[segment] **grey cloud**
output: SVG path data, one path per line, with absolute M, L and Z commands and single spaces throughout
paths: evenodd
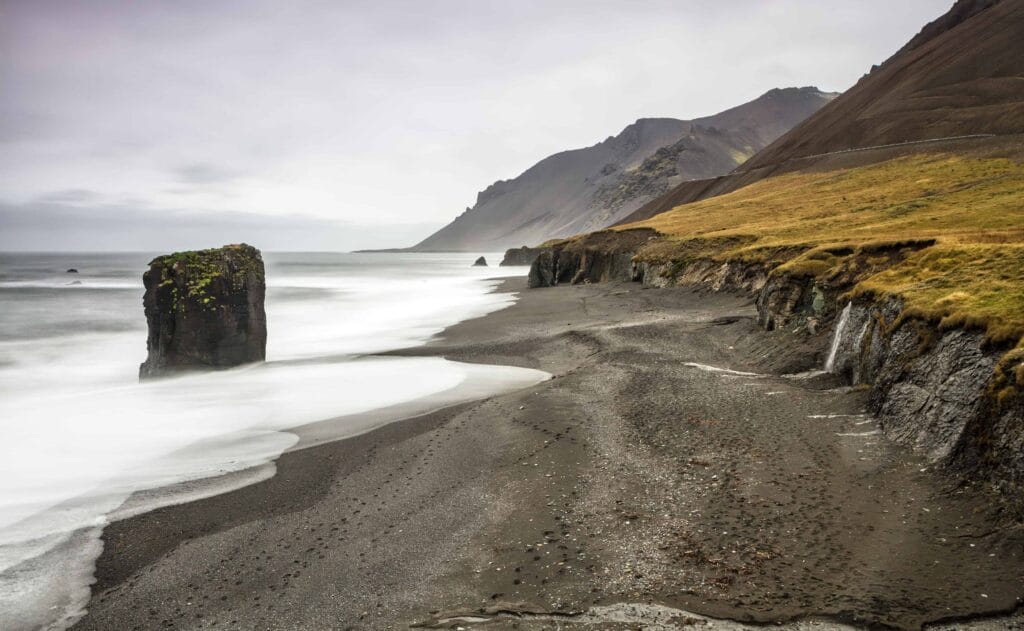
M 320 216 L 324 226 L 292 220 L 281 231 L 294 236 L 296 248 L 313 240 L 288 227 L 303 224 L 314 230 L 365 223 L 448 222 L 493 181 L 513 177 L 550 153 L 595 143 L 641 117 L 696 118 L 748 101 L 771 88 L 800 84 L 841 91 L 902 45 L 926 22 L 946 11 L 951 0 L 864 0 L 852 4 L 809 0 L 522 0 L 513 3 L 496 0 L 248 0 L 244 2 L 132 2 L 128 0 L 0 0 L 0 198 L 101 207 L 100 200 L 138 199 L 148 208 L 194 206 L 225 217 L 240 209 L 254 213 L 250 227 L 274 223 L 255 214 Z M 118 230 L 115 209 L 137 235 L 138 206 L 120 201 L 108 208 L 107 230 Z M 76 219 L 64 219 L 83 239 L 76 248 L 111 240 Z M 56 187 L 94 190 L 100 197 L 90 199 L 53 196 Z M 339 244 L 360 231 L 338 235 Z M 364 247 L 380 241 L 371 233 Z
M 347 251 L 356 249 L 400 247 L 419 240 L 441 226 L 437 223 L 420 223 L 382 226 L 361 224 L 296 215 L 269 216 L 244 213 L 210 211 L 196 212 L 179 209 L 157 209 L 121 204 L 90 205 L 49 202 L 18 204 L 0 202 L 0 251 L 150 251 L 191 249 L 244 241 L 266 250 Z
M 214 165 L 206 163 L 194 163 L 174 168 L 173 173 L 178 181 L 188 184 L 204 185 L 222 183 L 237 179 L 241 175 L 237 172 L 233 171 Z
M 0 97 L 0 143 L 6 144 L 45 139 L 53 137 L 56 124 L 55 117 L 36 111 L 28 111 L 23 108 L 11 106 L 6 106 L 5 100 Z M 4 82 L 0 84 L 0 89 L 12 89 Z
M 78 188 L 64 189 L 41 194 L 37 197 L 36 201 L 43 204 L 60 203 L 70 203 L 94 202 L 102 198 L 101 194 L 93 190 Z

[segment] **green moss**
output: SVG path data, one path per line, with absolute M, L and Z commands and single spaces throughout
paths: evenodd
M 177 284 L 179 279 L 183 280 L 185 297 L 199 302 L 204 305 L 211 305 L 216 298 L 208 293 L 214 282 L 220 280 L 237 290 L 242 289 L 250 276 L 255 276 L 259 282 L 264 282 L 264 274 L 262 264 L 258 251 L 245 244 L 239 244 L 213 249 L 177 252 L 154 259 L 150 264 L 161 268 L 161 282 L 159 286 L 176 285 L 172 290 L 172 308 L 177 310 L 183 307 Z

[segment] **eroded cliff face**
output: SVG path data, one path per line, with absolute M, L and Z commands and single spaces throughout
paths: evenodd
M 526 246 L 508 249 L 499 265 L 502 266 L 530 266 L 546 248 L 540 247 L 533 248 Z
M 657 233 L 649 228 L 618 231 L 602 231 L 591 233 L 571 242 L 562 243 L 544 250 L 531 265 L 529 276 L 529 287 L 534 288 L 556 286 L 560 284 L 573 284 L 621 280 L 625 281 L 632 280 L 634 275 L 633 258 L 635 251 L 645 243 L 657 238 Z
M 983 332 L 961 327 L 944 330 L 938 324 L 912 316 L 898 298 L 863 295 L 850 299 L 850 291 L 865 272 L 873 273 L 899 262 L 909 252 L 929 244 L 900 245 L 884 251 L 874 250 L 862 257 L 851 257 L 850 264 L 825 278 L 791 273 L 778 263 L 766 262 L 719 261 L 700 257 L 684 261 L 653 262 L 636 255 L 655 235 L 620 237 L 617 246 L 611 232 L 552 247 L 538 259 L 531 270 L 530 287 L 613 280 L 632 280 L 651 287 L 698 286 L 714 291 L 743 291 L 755 300 L 760 325 L 769 330 L 782 328 L 817 341 L 828 361 L 827 369 L 851 384 L 870 387 L 869 406 L 889 438 L 912 448 L 937 466 L 950 467 L 975 480 L 982 480 L 1003 490 L 1006 496 L 1024 508 L 1024 397 L 1019 375 L 1024 375 L 1022 359 L 1012 359 L 1006 347 L 988 343 Z
M 858 300 L 851 304 L 847 321 L 837 335 L 838 346 L 833 370 L 855 385 L 871 385 L 869 404 L 889 438 L 909 446 L 935 464 L 955 467 L 965 472 L 977 474 L 1017 498 L 1024 489 L 1024 399 L 1016 389 L 1001 398 L 998 384 L 1006 349 L 987 343 L 983 332 L 960 328 L 944 330 L 932 323 L 909 317 L 898 299 Z
M 260 251 L 246 243 L 208 250 L 183 252 L 159 257 L 150 262 L 150 268 L 143 276 L 145 291 L 143 302 L 148 326 L 147 359 L 140 367 L 140 380 L 192 370 L 226 368 L 264 360 L 267 334 L 264 304 L 265 290 L 265 270 Z

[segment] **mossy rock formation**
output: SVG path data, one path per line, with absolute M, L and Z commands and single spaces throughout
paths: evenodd
M 190 370 L 221 369 L 264 360 L 267 335 L 264 303 L 265 293 L 265 271 L 260 251 L 245 243 L 214 249 L 180 252 L 155 258 L 143 276 L 145 291 L 143 302 L 148 325 L 147 359 L 140 367 L 140 379 L 153 378 Z

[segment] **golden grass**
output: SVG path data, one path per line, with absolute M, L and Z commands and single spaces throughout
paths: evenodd
M 1024 165 L 1005 159 L 988 159 L 926 154 L 858 168 L 819 173 L 794 173 L 767 179 L 729 194 L 681 206 L 647 220 L 620 228 L 650 227 L 667 237 L 640 250 L 639 259 L 660 262 L 698 258 L 763 261 L 777 264 L 776 272 L 829 279 L 859 256 L 854 294 L 899 295 L 913 314 L 940 322 L 945 326 L 964 325 L 984 328 L 993 341 L 1010 342 L 1024 338 Z M 884 262 L 884 253 L 903 249 L 895 265 Z
M 1010 342 L 1018 340 L 1024 332 L 1024 244 L 1004 245 L 940 245 L 913 253 L 907 259 L 893 267 L 862 280 L 854 292 L 867 292 L 879 295 L 897 295 L 905 298 L 909 309 L 923 317 L 940 320 L 940 328 L 967 326 L 985 329 L 991 341 Z

